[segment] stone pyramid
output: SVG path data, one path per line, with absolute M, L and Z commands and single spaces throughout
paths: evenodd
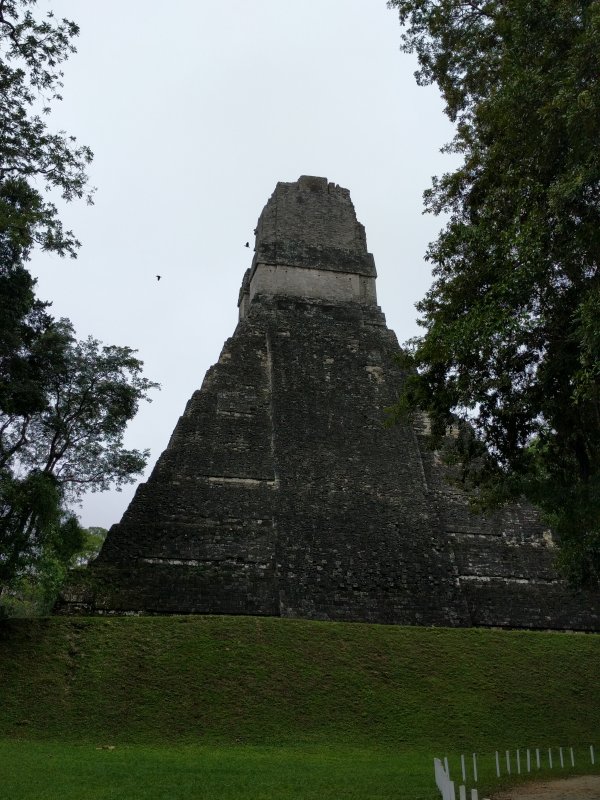
M 347 190 L 318 177 L 302 176 L 296 183 L 279 183 L 258 220 L 253 262 L 243 279 L 239 300 L 239 325 L 187 406 L 148 481 L 140 485 L 121 522 L 112 527 L 99 557 L 89 569 L 73 575 L 58 604 L 58 613 L 246 614 L 427 625 L 599 629 L 598 603 L 588 596 L 572 596 L 553 571 L 554 544 L 530 507 L 515 506 L 487 518 L 470 514 L 466 497 L 449 484 L 435 454 L 428 449 L 419 426 L 384 427 L 386 407 L 393 404 L 404 377 L 394 358 L 399 346 L 376 301 L 376 268 Z

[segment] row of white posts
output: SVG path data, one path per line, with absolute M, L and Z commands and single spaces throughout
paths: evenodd
M 513 760 L 511 756 L 511 751 L 506 749 L 503 758 L 499 751 L 495 751 L 496 776 L 501 777 L 501 763 L 505 762 L 505 775 L 511 775 L 514 764 L 516 774 L 522 774 L 522 753 L 525 762 L 523 766 L 527 773 L 531 772 L 534 755 L 536 768 L 541 769 L 544 751 L 539 748 L 528 748 L 523 750 L 517 749 Z M 434 768 L 436 783 L 442 795 L 442 800 L 456 800 L 455 785 L 450 776 L 450 771 L 447 757 L 442 761 L 434 757 Z M 547 765 L 551 770 L 556 762 L 553 756 L 553 750 L 558 752 L 558 759 L 561 768 L 565 768 L 565 756 L 570 762 L 570 766 L 575 767 L 574 747 L 547 748 Z M 460 755 L 462 782 L 459 786 L 459 800 L 467 800 L 467 772 L 465 755 Z M 472 779 L 475 785 L 478 781 L 477 754 L 472 753 Z M 595 765 L 595 753 L 593 745 L 589 745 L 590 764 Z M 477 788 L 470 788 L 470 800 L 479 800 Z

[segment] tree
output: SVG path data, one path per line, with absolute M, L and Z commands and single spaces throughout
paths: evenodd
M 523 495 L 538 505 L 558 536 L 561 566 L 572 581 L 597 587 L 600 580 L 600 155 L 600 2 L 591 0 L 390 0 L 404 26 L 403 50 L 417 53 L 420 68 L 416 75 L 420 84 L 438 83 L 449 118 L 456 123 L 456 136 L 447 149 L 464 157 L 460 168 L 435 180 L 425 195 L 427 211 L 448 214 L 447 223 L 426 254 L 433 265 L 434 285 L 418 306 L 425 333 L 409 343 L 405 358 L 410 375 L 395 413 L 402 415 L 419 408 L 429 412 L 435 445 L 458 417 L 469 421 L 456 442 L 465 482 L 477 487 L 482 504 L 497 504 Z
M 37 413 L 23 414 L 0 414 L 0 469 L 12 468 L 13 472 L 23 472 L 54 476 L 66 498 L 77 500 L 86 490 L 103 491 L 112 483 L 119 485 L 130 482 L 143 468 L 147 454 L 123 449 L 123 436 L 127 424 L 137 411 L 139 403 L 156 384 L 141 376 L 142 364 L 128 347 L 103 346 L 91 337 L 84 341 L 76 341 L 70 323 L 63 320 L 56 326 L 62 335 L 64 347 L 53 361 L 46 360 L 46 387 L 44 408 Z
M 36 0 L 0 0 L 0 589 L 21 580 L 36 580 L 50 598 L 72 559 L 85 544 L 85 535 L 69 506 L 87 490 L 99 491 L 132 481 L 145 465 L 147 453 L 123 448 L 124 428 L 154 384 L 140 376 L 142 364 L 127 347 L 105 347 L 92 338 L 79 343 L 68 320 L 55 320 L 48 311 L 49 305 L 35 297 L 35 282 L 26 266 L 34 248 L 76 258 L 79 244 L 72 231 L 63 229 L 56 206 L 49 198 L 52 191 L 67 201 L 92 197 L 86 170 L 92 158 L 91 150 L 63 131 L 50 131 L 46 122 L 53 102 L 61 101 L 62 73 L 59 66 L 75 51 L 73 42 L 79 31 L 75 22 L 55 19 L 52 11 L 40 20 L 32 12 Z
M 66 565 L 60 560 L 51 561 L 47 552 L 44 564 L 33 573 L 30 569 L 11 581 L 11 585 L 0 592 L 0 617 L 38 617 L 50 612 L 63 582 L 65 574 L 65 567 L 83 567 L 96 557 L 109 531 L 101 527 L 75 528 L 76 521 L 72 520 L 71 527 L 76 536 L 70 538 L 70 544 L 81 541 L 81 546 L 74 553 Z M 61 541 L 65 542 L 69 538 L 63 536 Z
M 72 232 L 63 230 L 56 206 L 42 195 L 42 190 L 56 190 L 68 201 L 86 196 L 91 203 L 86 169 L 92 158 L 91 150 L 63 132 L 50 132 L 45 121 L 54 101 L 61 100 L 62 74 L 59 67 L 75 49 L 73 42 L 78 33 L 77 25 L 67 20 L 56 21 L 52 12 L 39 22 L 30 11 L 36 0 L 0 0 L 0 408 L 16 413 L 39 410 L 44 404 L 45 349 L 58 345 L 60 334 L 47 310 L 48 305 L 35 298 L 35 281 L 25 267 L 34 247 L 75 258 L 79 244 Z
M 51 550 L 59 564 L 67 565 L 83 544 L 83 537 L 75 531 L 73 515 L 65 512 L 67 504 L 77 501 L 87 491 L 98 491 L 132 482 L 144 468 L 149 452 L 124 449 L 123 442 L 124 429 L 137 411 L 139 403 L 156 384 L 141 376 L 142 364 L 129 348 L 102 345 L 92 338 L 77 342 L 69 322 L 62 320 L 55 327 L 61 335 L 61 346 L 49 357 L 50 349 L 45 350 L 45 392 L 43 408 L 32 413 L 10 413 L 0 410 L 0 517 L 0 583 L 27 569 L 39 569 Z
M 72 561 L 72 566 L 85 566 L 91 561 L 95 559 L 99 552 L 108 534 L 108 530 L 102 527 L 96 526 L 83 529 L 84 535 L 84 543 L 82 548 L 74 557 Z

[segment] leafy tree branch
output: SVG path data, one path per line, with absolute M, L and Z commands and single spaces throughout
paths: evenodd
M 403 49 L 418 54 L 418 82 L 437 84 L 457 133 L 447 149 L 463 156 L 459 168 L 434 180 L 424 199 L 428 212 L 448 214 L 448 221 L 426 255 L 433 266 L 434 284 L 418 306 L 424 334 L 408 345 L 408 357 L 414 370 L 396 412 L 405 414 L 418 407 L 429 414 L 436 443 L 442 442 L 445 429 L 459 415 L 475 434 L 456 439 L 466 483 L 477 488 L 482 502 L 494 504 L 525 495 L 540 507 L 559 538 L 564 573 L 577 584 L 598 585 L 600 578 L 600 339 L 597 332 L 600 307 L 600 157 L 597 145 L 600 134 L 600 7 L 598 0 L 534 0 L 524 3 L 513 0 L 390 0 L 404 26 Z
M 49 191 L 58 192 L 64 200 L 92 199 L 87 172 L 93 152 L 64 131 L 50 130 L 48 123 L 53 104 L 61 100 L 63 74 L 60 66 L 76 51 L 74 41 L 80 31 L 74 21 L 56 19 L 52 12 L 41 18 L 34 13 L 36 0 L 0 0 L 0 591 L 24 580 L 55 589 L 86 539 L 70 507 L 86 490 L 98 491 L 132 482 L 144 467 L 149 452 L 125 449 L 123 442 L 125 427 L 155 384 L 142 377 L 142 363 L 129 347 L 105 346 L 93 338 L 78 342 L 69 320 L 55 320 L 48 312 L 49 305 L 35 297 L 35 282 L 26 266 L 35 248 L 75 258 L 80 245 L 72 231 L 63 229 L 56 205 L 48 199 Z

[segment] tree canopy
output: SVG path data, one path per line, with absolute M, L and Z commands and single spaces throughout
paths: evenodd
M 61 64 L 75 51 L 74 40 L 80 30 L 74 22 L 47 13 L 44 17 L 34 14 L 35 0 L 0 0 L 0 590 L 28 575 L 47 583 L 49 595 L 87 539 L 69 505 L 89 489 L 99 491 L 133 481 L 144 467 L 148 453 L 123 448 L 123 435 L 127 424 L 150 389 L 157 386 L 141 376 L 142 363 L 129 347 L 105 346 L 93 338 L 78 342 L 70 321 L 53 319 L 48 304 L 35 297 L 35 281 L 26 267 L 34 248 L 76 258 L 79 243 L 72 231 L 63 228 L 57 207 L 51 198 L 60 195 L 64 201 L 93 198 L 86 170 L 92 159 L 91 150 L 63 131 L 52 131 L 47 124 L 53 103 L 61 100 L 62 79 Z
M 425 194 L 427 211 L 447 214 L 446 224 L 426 255 L 433 265 L 434 284 L 418 306 L 424 333 L 408 344 L 406 362 L 413 369 L 396 411 L 402 415 L 418 408 L 428 411 L 435 442 L 441 442 L 447 428 L 459 417 L 470 421 L 456 441 L 465 481 L 479 488 L 481 503 L 496 504 L 524 495 L 540 507 L 559 539 L 561 565 L 570 579 L 579 584 L 598 585 L 600 577 L 600 148 L 600 1 L 589 0 L 390 0 L 404 26 L 403 48 L 419 57 L 418 83 L 437 83 L 457 134 L 447 149 L 463 157 L 459 169 L 435 179 Z

